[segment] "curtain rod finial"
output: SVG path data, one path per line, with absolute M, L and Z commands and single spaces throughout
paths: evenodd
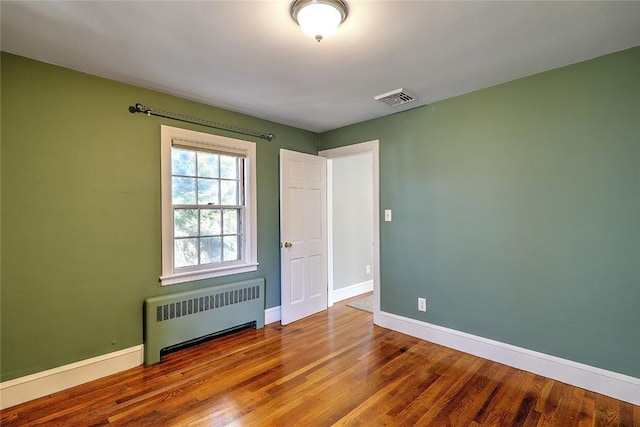
M 130 106 L 129 109 L 130 112 L 133 113 L 139 112 L 144 113 L 148 113 L 152 110 L 144 105 L 139 103 L 136 103 L 135 106 Z

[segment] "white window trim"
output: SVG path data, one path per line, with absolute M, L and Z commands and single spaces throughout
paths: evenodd
M 160 280 L 162 286 L 229 275 L 257 270 L 257 207 L 256 150 L 255 143 L 221 136 L 162 125 L 161 130 L 161 190 L 162 234 L 162 273 Z M 244 170 L 245 180 L 245 209 L 246 213 L 245 236 L 243 247 L 243 262 L 231 265 L 224 265 L 210 269 L 175 273 L 173 262 L 174 241 L 173 236 L 173 218 L 171 176 L 171 149 L 173 140 L 190 141 L 233 153 L 242 153 L 246 158 Z

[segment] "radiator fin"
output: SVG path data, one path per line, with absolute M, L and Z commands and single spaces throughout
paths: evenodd
M 223 307 L 230 305 L 261 298 L 259 286 L 250 286 L 242 289 L 213 293 L 203 296 L 180 301 L 177 301 L 162 305 L 156 307 L 156 322 L 161 322 L 188 315 Z M 186 306 L 188 311 L 183 310 Z

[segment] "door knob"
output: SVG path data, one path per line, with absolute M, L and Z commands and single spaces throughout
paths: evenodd
M 291 248 L 292 247 L 292 243 L 288 242 L 283 243 L 285 244 L 281 244 L 281 247 L 287 248 Z

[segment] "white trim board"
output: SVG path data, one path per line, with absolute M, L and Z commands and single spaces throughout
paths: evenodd
M 336 302 L 342 301 L 359 295 L 373 291 L 373 280 L 367 281 L 351 285 L 343 288 L 334 289 L 330 296 L 331 305 Z
M 374 322 L 379 326 L 494 361 L 605 395 L 640 406 L 640 379 L 561 358 L 466 333 L 416 320 L 380 311 Z
M 276 306 L 271 308 L 265 309 L 265 325 L 272 323 L 279 322 L 281 319 L 281 308 L 280 306 Z
M 326 203 L 327 221 L 327 285 L 328 291 L 327 295 L 328 299 L 327 304 L 327 308 L 332 307 L 335 302 L 333 298 L 334 286 L 334 241 L 333 234 L 334 224 L 333 205 L 333 163 L 332 159 L 327 159 L 326 166 L 326 178 L 327 176 L 326 185 L 327 190 L 326 193 L 327 205 Z
M 142 365 L 143 361 L 143 344 L 125 349 L 69 364 L 0 383 L 0 410 L 13 406 L 76 386 Z

